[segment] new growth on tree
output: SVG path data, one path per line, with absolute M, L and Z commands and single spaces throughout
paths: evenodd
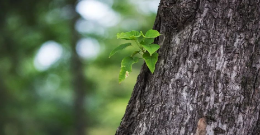
M 136 43 L 135 46 L 137 46 L 138 50 L 133 52 L 132 55 L 124 58 L 121 63 L 121 69 L 119 75 L 119 83 L 121 83 L 125 78 L 129 76 L 129 74 L 132 70 L 132 66 L 133 64 L 138 62 L 139 59 L 144 59 L 145 62 L 151 72 L 153 73 L 155 69 L 155 65 L 158 59 L 158 54 L 156 51 L 161 47 L 157 44 L 155 44 L 153 43 L 155 38 L 161 35 L 157 30 L 150 30 L 143 34 L 142 31 L 138 32 L 133 30 L 133 31 L 122 33 L 118 33 L 117 35 L 117 39 L 132 40 Z M 115 54 L 116 53 L 130 46 L 134 46 L 130 43 L 126 43 L 120 45 L 110 52 L 109 58 Z M 137 57 L 138 54 L 141 57 Z

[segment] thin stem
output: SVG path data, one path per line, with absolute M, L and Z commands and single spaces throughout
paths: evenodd
M 132 46 L 137 47 L 138 50 L 140 50 L 139 46 L 131 45 Z
M 135 41 L 136 43 L 139 48 L 141 49 L 139 42 L 136 40 Z
M 135 41 L 140 51 L 143 52 L 142 48 L 140 44 L 136 39 Z
M 142 57 L 142 53 L 143 52 L 139 51 L 138 52 L 131 55 L 131 57 L 132 57 L 138 54 Z

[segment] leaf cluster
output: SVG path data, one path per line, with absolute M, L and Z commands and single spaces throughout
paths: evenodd
M 121 83 L 125 78 L 129 76 L 129 74 L 132 70 L 132 65 L 135 63 L 137 63 L 139 59 L 144 59 L 144 60 L 148 67 L 151 72 L 153 73 L 155 69 L 155 65 L 158 60 L 158 53 L 156 52 L 160 47 L 158 44 L 154 44 L 154 38 L 155 38 L 161 35 L 157 30 L 150 30 L 143 34 L 142 31 L 139 32 L 137 31 L 132 30 L 134 31 L 119 33 L 117 35 L 117 39 L 131 40 L 135 42 L 135 44 L 129 43 L 125 43 L 120 45 L 110 52 L 109 58 L 118 52 L 128 47 L 136 45 L 135 46 L 139 49 L 135 51 L 134 51 L 131 56 L 126 57 L 122 60 L 121 65 L 121 69 L 119 75 L 119 83 Z M 140 57 L 136 56 L 139 55 Z

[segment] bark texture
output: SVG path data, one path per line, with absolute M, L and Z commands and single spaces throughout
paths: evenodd
M 141 72 L 138 78 L 124 116 L 120 125 L 115 135 L 260 135 L 260 80 L 259 76 L 260 60 L 260 0 L 161 0 L 158 11 L 155 23 L 154 28 L 163 34 L 157 41 L 161 47 L 159 51 L 159 57 L 154 74 L 150 73 L 146 65 L 142 67 Z

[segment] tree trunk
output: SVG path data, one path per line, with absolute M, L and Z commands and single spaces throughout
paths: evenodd
M 80 37 L 79 33 L 75 30 L 75 25 L 77 21 L 80 17 L 78 13 L 76 11 L 77 0 L 69 0 L 69 1 L 74 8 L 73 13 L 74 13 L 74 17 L 72 18 L 70 26 L 71 26 L 71 45 L 72 49 L 71 63 L 72 83 L 72 84 L 74 91 L 74 121 L 75 135 L 86 135 L 86 115 L 84 106 L 84 101 L 86 94 L 87 88 L 85 84 L 86 83 L 86 79 L 84 75 L 84 67 L 78 54 L 77 53 L 76 49 L 76 45 Z
M 144 65 L 138 78 L 124 116 L 120 125 L 116 133 L 118 135 L 260 135 L 260 81 L 259 77 L 260 59 L 260 4 L 259 0 L 161 0 L 158 11 L 154 27 L 157 30 L 162 34 L 157 41 L 161 47 L 159 51 L 159 57 L 154 74 L 150 73 L 146 65 Z

